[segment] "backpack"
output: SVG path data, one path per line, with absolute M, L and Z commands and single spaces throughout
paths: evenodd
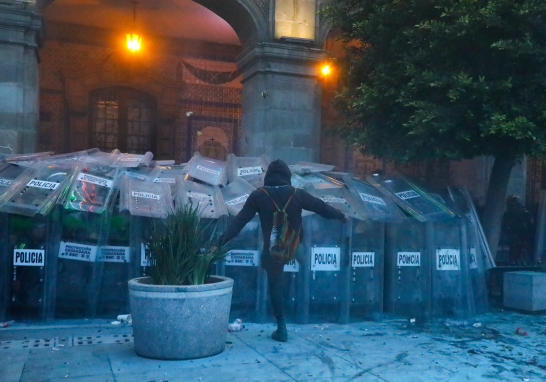
M 281 211 L 277 204 L 264 188 L 260 188 L 272 201 L 276 209 L 273 215 L 273 221 L 270 248 L 269 250 L 272 257 L 275 261 L 286 264 L 287 263 L 295 258 L 296 250 L 300 242 L 300 229 L 294 230 L 288 221 L 288 215 L 285 211 L 296 192 L 296 188 Z

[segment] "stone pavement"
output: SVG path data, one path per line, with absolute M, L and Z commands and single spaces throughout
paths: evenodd
M 345 325 L 329 324 L 289 325 L 289 343 L 274 342 L 269 337 L 274 326 L 270 324 L 247 324 L 244 331 L 227 335 L 226 350 L 221 354 L 208 358 L 185 361 L 162 361 L 140 358 L 134 353 L 131 326 L 116 326 L 105 320 L 85 320 L 57 321 L 45 324 L 14 324 L 0 331 L 0 381 L 73 381 L 82 382 L 115 381 L 119 382 L 200 381 L 405 381 L 546 381 L 546 317 L 498 311 L 479 316 L 466 323 L 459 321 L 435 321 L 424 324 L 411 323 L 407 320 L 384 320 L 380 322 L 362 322 Z M 515 334 L 519 326 L 527 335 Z

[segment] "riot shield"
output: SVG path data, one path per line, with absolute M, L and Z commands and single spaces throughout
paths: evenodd
M 7 220 L 6 228 L 8 232 L 6 239 L 7 248 L 7 254 L 10 260 L 7 264 L 3 264 L 9 272 L 8 276 L 7 307 L 6 316 L 17 321 L 26 321 L 44 318 L 46 287 L 44 283 L 47 263 L 51 261 L 52 257 L 48 250 L 48 231 L 50 224 L 48 217 L 39 215 L 34 218 L 11 214 L 6 216 Z
M 187 180 L 180 183 L 176 195 L 177 203 L 181 205 L 186 203 L 190 203 L 194 206 L 198 206 L 198 210 L 202 218 L 217 219 L 224 215 L 229 215 L 223 200 L 222 194 L 219 187 L 202 184 Z
M 262 187 L 266 171 L 269 164 L 269 160 L 265 154 L 259 157 L 238 157 L 231 153 L 228 157 L 228 178 L 230 183 L 234 182 L 238 179 L 242 179 L 255 187 Z
M 153 158 L 153 154 L 151 152 L 147 152 L 143 155 L 131 154 L 124 154 L 118 153 L 114 154 L 115 156 L 113 163 L 114 166 L 125 168 L 133 168 L 141 166 L 148 166 L 151 162 Z
M 432 262 L 431 293 L 432 301 L 431 306 L 433 317 L 467 317 L 473 314 L 473 296 L 469 265 L 468 246 L 461 243 L 467 241 L 466 232 L 466 223 L 464 219 L 457 218 L 449 221 L 437 222 L 429 226 L 434 242 L 434 258 Z
M 384 261 L 385 255 L 384 241 L 385 233 L 385 222 L 368 219 L 366 220 L 351 220 L 349 227 L 351 231 L 350 254 L 351 265 L 349 278 L 351 294 L 350 298 L 351 312 L 351 319 L 376 319 L 383 310 Z
M 256 188 L 251 185 L 247 182 L 242 178 L 238 178 L 225 187 L 221 189 L 222 195 L 226 205 L 226 207 L 230 215 L 236 216 L 240 211 L 244 205 L 246 201 L 250 195 Z
M 82 163 L 78 161 L 70 160 L 56 160 L 54 161 L 40 161 L 35 163 L 16 178 L 0 197 L 0 210 L 10 213 L 28 216 L 33 216 L 36 214 L 47 215 L 56 203 L 58 198 L 63 196 L 68 190 L 81 167 Z
M 434 249 L 434 245 L 431 228 L 431 223 L 422 223 L 412 218 L 407 218 L 400 224 L 387 223 L 386 231 L 384 309 L 385 312 L 399 316 L 424 320 L 430 318 L 432 297 L 431 292 L 431 253 Z
M 393 203 L 391 199 L 386 197 L 376 189 L 367 183 L 354 179 L 350 174 L 341 176 L 354 200 L 359 201 L 358 204 L 362 210 L 361 215 L 369 219 L 376 221 L 399 223 L 403 220 L 404 216 L 398 207 Z
M 306 184 L 305 190 L 311 194 L 344 213 L 349 218 L 353 218 L 363 220 L 366 218 L 361 214 L 361 210 L 359 207 L 359 202 L 355 200 L 347 188 L 343 187 L 329 188 L 323 188 L 321 184 Z M 316 188 L 317 186 L 321 188 Z
M 317 173 L 329 171 L 333 170 L 335 166 L 331 165 L 327 165 L 318 163 L 315 163 L 300 161 L 295 165 L 290 165 L 289 167 L 292 173 L 295 173 L 301 175 L 307 175 L 311 173 Z
M 199 153 L 195 153 L 186 166 L 189 176 L 211 185 L 220 185 L 225 186 L 228 178 L 227 173 L 227 163 L 219 160 L 203 157 Z
M 376 176 L 367 176 L 367 181 L 384 195 L 390 198 L 407 213 L 419 221 L 423 222 L 428 221 L 435 221 L 451 219 L 456 215 L 442 200 L 429 193 L 412 181 L 401 175 L 387 176 L 378 175 Z
M 62 203 L 66 209 L 91 212 L 101 214 L 107 207 L 112 205 L 111 198 L 116 194 L 114 185 L 116 184 L 121 173 L 120 169 L 112 166 L 112 162 L 87 161 L 83 162 L 78 174 L 72 183 L 66 196 Z
M 291 178 L 292 186 L 295 187 L 304 188 L 308 185 L 312 185 L 316 189 L 343 188 L 343 183 L 319 173 L 313 173 L 302 175 L 297 174 L 293 173 Z
M 471 282 L 470 306 L 471 314 L 478 314 L 487 311 L 488 307 L 487 291 L 485 277 L 485 271 L 496 265 L 491 256 L 487 242 L 471 198 L 466 188 L 462 187 L 449 187 L 448 190 L 450 198 L 456 207 L 460 215 L 465 218 L 461 222 L 461 229 L 462 235 L 461 242 L 461 246 L 467 249 L 469 275 Z
M 168 214 L 172 212 L 174 208 L 172 196 L 170 187 L 164 183 L 154 183 L 142 181 L 126 175 L 121 178 L 120 193 L 120 211 L 128 210 L 134 216 L 144 216 L 154 218 L 166 218 Z
M 0 195 L 5 193 L 12 184 L 26 169 L 26 167 L 13 164 L 5 162 L 0 162 Z
M 349 233 L 346 225 L 337 220 L 328 220 L 316 215 L 303 217 L 304 238 L 302 245 L 303 258 L 299 259 L 300 263 L 301 281 L 298 286 L 297 307 L 298 322 L 305 323 L 312 321 L 337 321 L 348 322 L 349 294 L 349 279 L 343 276 L 349 273 Z
M 224 275 L 234 280 L 231 313 L 233 319 L 240 318 L 257 322 L 262 322 L 265 318 L 266 313 L 267 295 L 266 277 L 265 272 L 260 266 L 260 259 L 263 243 L 261 228 L 257 215 L 243 228 L 237 237 L 232 240 L 226 245 L 227 255 L 224 264 L 221 264 L 225 271 Z

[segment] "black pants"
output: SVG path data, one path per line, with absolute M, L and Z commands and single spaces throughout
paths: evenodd
M 284 264 L 278 262 L 271 258 L 268 252 L 262 253 L 261 262 L 262 267 L 267 271 L 268 277 L 268 283 L 270 298 L 276 320 L 284 318 L 284 295 L 283 291 L 284 287 Z

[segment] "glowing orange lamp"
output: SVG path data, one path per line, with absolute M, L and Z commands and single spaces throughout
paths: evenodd
M 133 52 L 137 52 L 140 48 L 140 46 L 142 38 L 141 36 L 135 33 L 129 33 L 125 36 L 127 36 L 127 47 L 129 51 Z
M 327 65 L 327 64 L 323 66 L 321 70 L 322 75 L 325 77 L 329 76 L 331 73 L 331 69 L 330 65 Z
M 140 48 L 142 37 L 142 36 L 137 33 L 129 33 L 126 35 L 127 39 L 127 47 L 129 51 L 133 52 L 137 52 Z M 136 18 L 136 5 L 140 2 L 138 1 L 130 1 L 133 5 L 133 31 L 135 30 Z

